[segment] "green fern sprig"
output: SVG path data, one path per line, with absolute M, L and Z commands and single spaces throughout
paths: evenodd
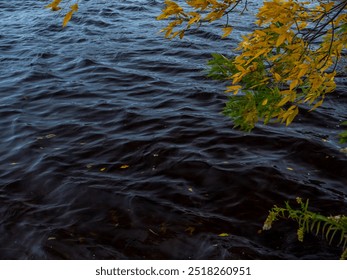
M 309 211 L 308 208 L 309 200 L 303 202 L 301 198 L 297 198 L 297 202 L 299 205 L 299 209 L 295 209 L 290 206 L 289 202 L 285 202 L 285 207 L 279 207 L 275 205 L 270 211 L 268 216 L 263 226 L 263 230 L 267 230 L 271 229 L 273 222 L 279 219 L 291 219 L 297 222 L 299 226 L 297 232 L 298 240 L 303 242 L 305 233 L 313 233 L 316 235 L 322 234 L 322 238 L 326 239 L 331 245 L 334 240 L 337 240 L 337 246 L 342 246 L 343 250 L 344 250 L 341 256 L 341 259 L 347 259 L 347 216 L 341 215 L 328 217 L 320 214 Z

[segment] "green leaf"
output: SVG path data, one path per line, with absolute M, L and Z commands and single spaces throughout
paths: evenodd
M 339 139 L 340 137 L 339 142 L 342 144 L 347 142 L 347 130 L 345 131 L 343 131 L 343 132 L 339 134 Z

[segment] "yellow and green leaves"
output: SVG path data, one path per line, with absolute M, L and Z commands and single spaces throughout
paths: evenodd
M 189 29 L 193 24 L 199 25 L 204 22 L 212 22 L 217 20 L 228 14 L 233 9 L 242 1 L 238 0 L 225 0 L 221 1 L 213 0 L 185 0 L 187 7 L 183 8 L 174 1 L 166 0 L 165 3 L 165 7 L 157 18 L 159 20 L 169 20 L 169 24 L 161 31 L 165 33 L 165 37 L 171 39 L 177 36 L 183 38 L 185 31 Z M 228 23 L 222 29 L 223 33 L 222 38 L 229 36 L 233 29 Z
M 230 82 L 226 89 L 227 93 L 231 95 L 224 112 L 234 120 L 235 125 L 247 130 L 251 129 L 259 118 L 267 122 L 272 118 L 288 125 L 292 122 L 298 113 L 300 104 L 307 103 L 313 110 L 322 105 L 325 95 L 334 91 L 335 85 L 334 78 L 336 74 L 335 67 L 347 45 L 347 28 L 346 1 L 331 1 L 327 3 L 318 2 L 315 6 L 310 2 L 291 0 L 271 0 L 263 3 L 257 14 L 257 22 L 258 28 L 243 38 L 237 49 L 239 54 L 229 59 L 215 54 L 209 64 L 211 77 L 225 80 Z M 167 7 L 158 19 L 169 19 L 168 27 L 164 29 L 166 37 L 173 38 L 179 34 L 182 39 L 185 30 L 189 28 L 194 24 L 200 24 L 205 21 L 213 21 L 225 17 L 226 23 L 222 30 L 222 38 L 229 36 L 233 30 L 229 23 L 229 13 L 239 6 L 244 6 L 243 1 L 235 0 L 214 1 L 204 0 L 186 0 L 185 8 L 171 8 L 176 1 L 166 1 Z M 244 95 L 240 97 L 233 96 L 242 91 Z
M 263 230 L 270 230 L 275 222 L 280 219 L 292 220 L 298 223 L 297 237 L 301 243 L 304 239 L 305 234 L 310 233 L 321 236 L 329 242 L 329 244 L 335 243 L 337 246 L 341 246 L 342 250 L 341 259 L 347 259 L 347 216 L 343 215 L 329 216 L 325 216 L 308 210 L 309 200 L 304 201 L 299 197 L 296 199 L 297 207 L 292 207 L 287 201 L 284 207 L 273 206 L 268 215 L 263 225 Z
M 225 113 L 233 118 L 235 124 L 248 130 L 254 126 L 254 122 L 261 118 L 266 122 L 273 119 L 289 125 L 298 113 L 299 106 L 304 103 L 308 104 L 313 110 L 321 106 L 326 94 L 333 92 L 336 86 L 334 79 L 336 74 L 335 67 L 347 46 L 347 29 L 346 0 L 341 1 L 333 0 L 325 3 L 318 1 L 316 5 L 311 2 L 292 0 L 270 0 L 263 3 L 257 14 L 257 28 L 249 34 L 243 37 L 237 49 L 239 55 L 229 58 L 215 55 L 209 63 L 211 77 L 225 80 L 229 82 L 226 89 L 227 94 L 233 97 L 240 92 L 245 93 L 240 102 L 236 102 L 237 98 L 230 98 Z M 225 38 L 231 35 L 233 30 L 231 21 L 240 18 L 247 4 L 247 0 L 187 0 L 183 1 L 165 0 L 165 6 L 157 19 L 167 21 L 166 26 L 161 30 L 167 38 L 171 39 L 176 37 L 183 38 L 187 30 L 195 26 L 199 26 L 203 23 L 224 19 L 224 23 L 221 29 L 221 38 Z M 46 7 L 54 11 L 62 9 L 64 14 L 63 24 L 64 28 L 78 10 L 78 0 L 52 0 Z M 231 113 L 231 107 L 236 113 Z M 244 106 L 239 109 L 235 106 Z M 229 104 L 234 101 L 234 105 Z

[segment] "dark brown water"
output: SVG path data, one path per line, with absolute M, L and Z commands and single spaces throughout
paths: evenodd
M 220 30 L 208 26 L 190 34 L 183 40 L 166 41 L 159 32 L 164 23 L 153 20 L 162 7 L 162 1 L 82 1 L 80 10 L 67 29 L 61 30 L 61 18 L 41 8 L 45 4 L 39 1 L 0 0 L 0 126 L 1 130 L 0 175 L 0 259 L 284 259 L 337 259 L 342 251 L 309 235 L 305 243 L 297 242 L 295 224 L 280 222 L 270 232 L 258 233 L 271 206 L 299 196 L 310 199 L 311 209 L 329 215 L 347 212 L 347 158 L 336 136 L 342 129 L 337 125 L 346 118 L 346 76 L 341 73 L 337 91 L 316 112 L 302 114 L 290 127 L 260 125 L 250 134 L 231 129 L 233 124 L 220 113 L 225 101 L 224 86 L 205 77 L 205 65 L 212 52 L 227 53 L 239 43 L 240 34 L 251 31 L 251 17 L 247 15 L 235 25 L 234 38 L 220 41 Z M 229 233 L 228 237 L 219 237 L 220 233 Z M 249 5 L 250 15 L 256 7 Z

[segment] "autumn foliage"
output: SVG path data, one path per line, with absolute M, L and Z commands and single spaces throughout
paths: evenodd
M 346 12 L 347 0 L 319 0 L 315 1 L 285 0 L 271 0 L 263 3 L 256 14 L 255 29 L 250 34 L 244 35 L 241 42 L 233 53 L 237 54 L 229 57 L 219 54 L 213 54 L 213 59 L 208 62 L 210 69 L 210 77 L 230 82 L 226 89 L 229 99 L 225 106 L 224 113 L 233 119 L 235 126 L 248 131 L 252 129 L 260 119 L 264 122 L 277 121 L 289 125 L 299 113 L 299 107 L 314 110 L 322 104 L 327 94 L 332 93 L 335 89 L 336 67 L 347 45 L 347 16 Z M 225 38 L 231 35 L 233 30 L 231 17 L 241 20 L 249 2 L 245 0 L 194 0 L 176 1 L 166 0 L 162 12 L 156 19 L 166 21 L 167 25 L 162 30 L 167 38 L 172 39 L 176 37 L 183 38 L 189 29 L 200 27 L 201 25 L 219 20 L 221 24 L 221 38 Z M 63 26 L 67 25 L 72 16 L 78 9 L 78 0 L 73 3 L 63 19 Z M 62 1 L 67 5 L 72 0 L 55 0 L 46 6 L 54 11 L 61 10 L 60 5 Z M 239 91 L 243 93 L 236 96 Z
M 274 119 L 289 125 L 298 113 L 300 104 L 307 104 L 312 111 L 322 104 L 326 95 L 334 91 L 335 87 L 336 66 L 347 44 L 347 18 L 346 11 L 347 1 L 312 1 L 274 0 L 265 2 L 256 15 L 257 19 L 255 23 L 257 27 L 252 33 L 244 36 L 243 40 L 235 51 L 238 55 L 228 58 L 221 55 L 215 55 L 209 63 L 211 71 L 209 76 L 230 81 L 226 89 L 226 93 L 231 93 L 224 112 L 234 120 L 235 125 L 247 130 L 251 130 L 260 118 L 266 123 Z M 222 38 L 230 35 L 233 29 L 229 19 L 230 15 L 241 17 L 243 12 L 247 7 L 247 1 L 239 0 L 186 0 L 184 9 L 175 1 L 166 0 L 166 5 L 158 19 L 163 20 L 169 20 L 167 26 L 162 30 L 167 38 L 182 37 L 192 26 L 223 19 Z M 243 96 L 234 97 L 240 91 L 244 92 Z

